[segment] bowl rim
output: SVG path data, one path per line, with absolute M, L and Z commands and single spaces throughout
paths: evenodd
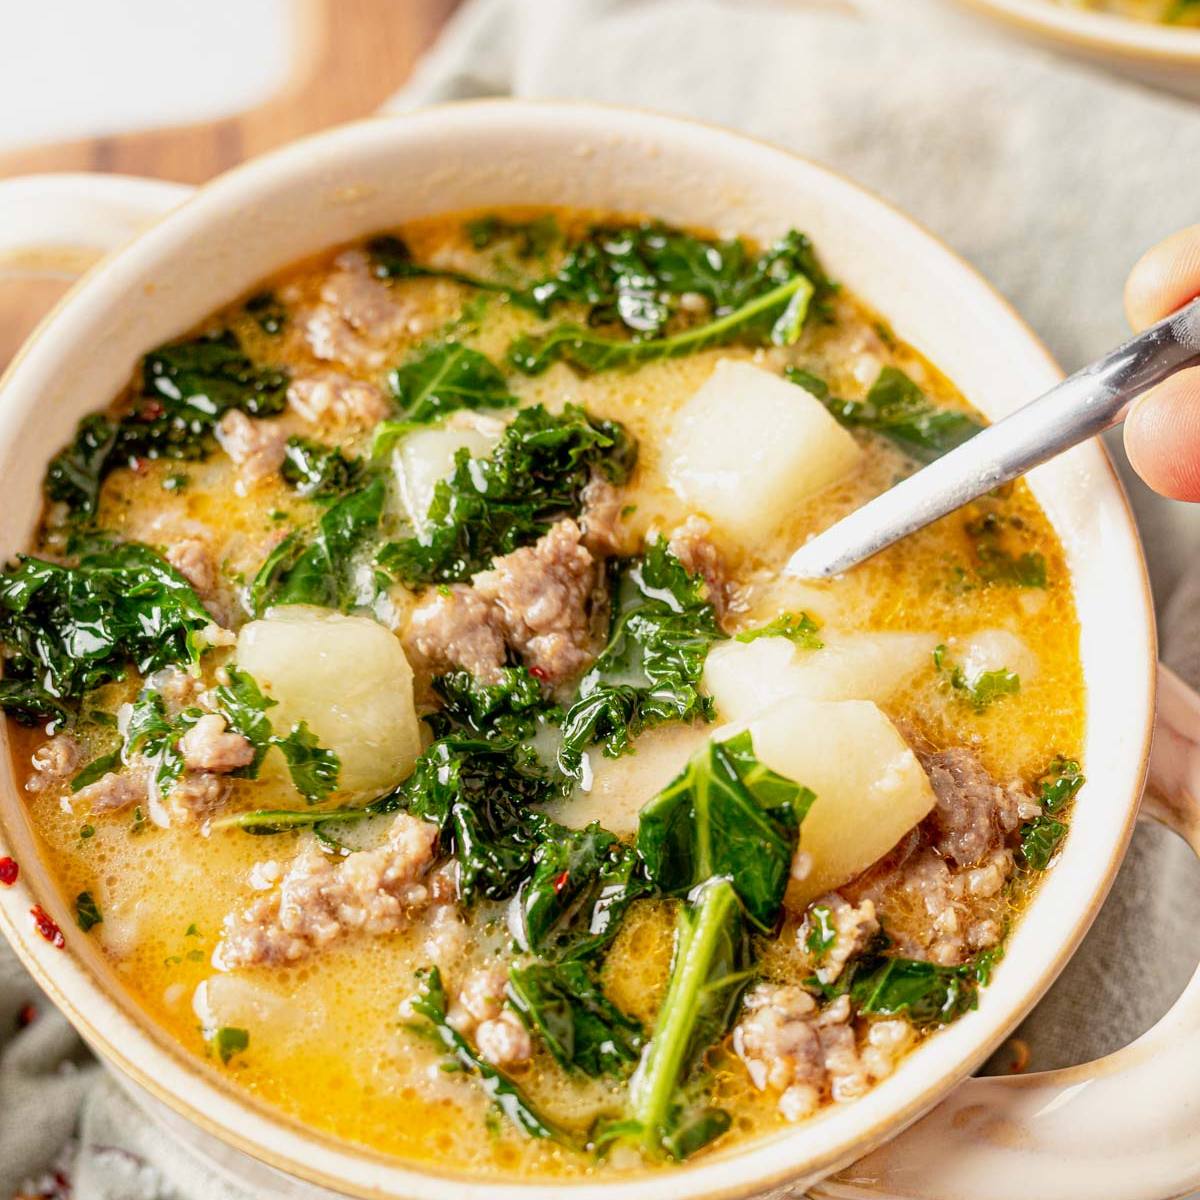
M 759 1140 L 715 1158 L 679 1167 L 669 1175 L 641 1173 L 600 1182 L 585 1177 L 526 1181 L 458 1175 L 433 1164 L 403 1160 L 309 1127 L 224 1080 L 212 1079 L 192 1053 L 161 1033 L 135 1002 L 136 1019 L 121 1013 L 144 1048 L 131 1055 L 102 1033 L 81 1003 L 68 995 L 52 964 L 59 960 L 1 903 L 0 928 L 26 968 L 103 1061 L 112 1063 L 149 1095 L 217 1140 L 287 1175 L 354 1197 L 394 1197 L 400 1184 L 417 1189 L 407 1194 L 432 1197 L 437 1188 L 457 1188 L 455 1195 L 478 1200 L 557 1200 L 566 1193 L 581 1200 L 641 1200 L 648 1178 L 665 1199 L 749 1200 L 769 1189 L 826 1176 L 903 1130 L 977 1068 L 1034 1006 L 1076 950 L 1106 898 L 1129 844 L 1148 767 L 1153 722 L 1156 651 L 1154 613 L 1145 561 L 1130 503 L 1107 451 L 1098 440 L 1088 447 L 1123 516 L 1121 531 L 1137 569 L 1146 634 L 1146 707 L 1135 774 L 1138 789 L 1125 803 L 1123 822 L 1089 901 L 1038 977 L 1021 990 L 1021 999 L 996 1026 L 904 1104 L 891 1107 L 854 1134 L 796 1162 L 796 1156 L 751 1175 L 731 1172 L 720 1186 L 700 1182 L 699 1175 L 784 1142 L 787 1135 Z M 443 114 L 557 119 L 598 118 L 645 126 L 644 132 L 703 135 L 779 156 L 883 211 L 999 309 L 1051 374 L 1062 377 L 1061 367 L 1011 303 L 978 270 L 902 210 L 846 176 L 785 146 L 714 123 L 634 106 L 582 101 L 489 98 L 434 104 L 395 114 L 380 114 L 318 132 L 240 164 L 198 187 L 193 195 L 98 262 L 64 294 L 33 331 L 0 378 L 0 396 L 67 308 L 95 288 L 134 250 L 207 203 L 216 203 L 254 177 L 307 151 L 317 151 L 349 137 L 413 120 L 436 120 Z M 350 1181 L 283 1149 L 252 1140 L 250 1133 L 212 1116 L 200 1105 L 207 1097 L 239 1109 L 250 1124 L 324 1150 L 330 1160 L 378 1167 L 388 1185 Z M 176 1095 L 143 1064 L 157 1059 L 186 1073 L 200 1095 Z M 113 1007 L 118 1002 L 82 962 L 77 971 Z M 0 853 L 7 839 L 0 806 Z M 14 892 L 29 888 L 24 871 Z
M 1200 67 L 1200 29 L 1138 20 L 1116 14 L 1090 11 L 1060 6 L 1048 0 L 957 0 L 962 4 L 1029 33 L 1068 43 L 1078 49 L 1104 53 L 1127 61 L 1142 61 L 1167 66 Z

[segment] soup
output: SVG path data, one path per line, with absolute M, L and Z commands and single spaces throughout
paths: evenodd
M 976 1006 L 1030 891 L 1055 860 L 1082 777 L 1083 694 L 1070 580 L 1054 533 L 1023 483 L 1001 489 L 830 583 L 803 584 L 780 573 L 799 543 L 981 428 L 955 387 L 826 274 L 812 245 L 795 231 L 769 246 L 600 213 L 509 211 L 421 221 L 300 264 L 145 359 L 109 411 L 88 417 L 46 470 L 46 508 L 32 548 L 0 575 L 1 694 L 30 813 L 65 897 L 146 1015 L 217 1077 L 303 1125 L 402 1159 L 492 1177 L 618 1176 L 720 1151 L 856 1099 L 894 1072 L 914 1045 Z
M 1171 24 L 1200 26 L 1200 4 L 1195 0 L 1056 0 L 1067 6 L 1148 21 Z

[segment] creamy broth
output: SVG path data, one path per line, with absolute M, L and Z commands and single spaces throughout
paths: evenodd
M 352 849 L 320 848 L 308 827 L 258 836 L 220 821 L 232 814 L 361 805 L 397 783 L 324 793 L 308 808 L 274 747 L 256 779 L 208 768 L 204 803 L 177 802 L 170 782 L 119 805 L 102 771 L 75 793 L 78 771 L 119 746 L 144 679 L 135 670 L 70 704 L 68 766 L 46 764 L 46 718 L 9 728 L 32 820 L 67 901 L 86 892 L 102 919 L 89 929 L 140 1006 L 211 1074 L 308 1127 L 413 1162 L 492 1177 L 611 1175 L 656 1168 L 672 1158 L 642 1141 L 617 1139 L 605 1155 L 521 1132 L 495 1110 L 471 1072 L 444 1070 L 445 1050 L 410 1006 L 416 972 L 438 961 L 451 1004 L 476 969 L 507 965 L 514 953 L 510 900 L 455 896 L 447 839 L 415 875 L 404 915 L 373 929 L 352 923 L 324 941 L 219 969 L 225 922 L 275 894 L 298 855 L 311 854 L 333 872 L 382 843 L 392 815 L 333 830 Z M 916 460 L 854 411 L 841 410 L 858 453 L 852 468 L 747 536 L 712 521 L 701 541 L 717 566 L 699 593 L 726 606 L 710 662 L 731 661 L 738 705 L 748 686 L 736 656 L 766 646 L 788 681 L 802 667 L 817 702 L 878 701 L 885 730 L 950 791 L 967 786 L 937 755 L 963 752 L 991 789 L 981 823 L 954 834 L 901 826 L 880 862 L 837 883 L 847 910 L 876 913 L 891 944 L 867 939 L 849 961 L 876 953 L 958 970 L 965 1008 L 1061 837 L 1079 771 L 1050 766 L 1082 746 L 1084 702 L 1074 602 L 1060 544 L 1026 486 L 1021 482 L 944 519 L 832 583 L 799 585 L 778 575 L 793 548 L 914 469 Z M 618 421 L 637 443 L 637 467 L 617 488 L 619 556 L 641 556 L 655 539 L 708 512 L 673 488 L 674 424 L 722 361 L 748 364 L 777 381 L 793 366 L 844 402 L 865 402 L 885 367 L 902 370 L 924 411 L 971 414 L 955 387 L 842 288 L 822 296 L 797 335 L 776 346 L 761 330 L 664 360 L 591 371 L 560 361 L 530 376 L 505 357 L 516 338 L 590 315 L 576 298 L 538 314 L 502 292 L 445 277 L 451 272 L 518 287 L 556 270 L 568 245 L 588 238 L 596 214 L 509 212 L 504 221 L 535 231 L 514 236 L 456 215 L 398 229 L 411 263 L 433 272 L 380 279 L 381 253 L 332 251 L 268 281 L 261 297 L 216 314 L 200 332 L 232 331 L 250 361 L 289 372 L 293 393 L 280 414 L 248 416 L 250 432 L 277 428 L 368 461 L 379 418 L 405 415 L 386 377 L 449 340 L 486 356 L 520 407 L 580 405 L 591 421 Z M 828 1062 L 811 1080 L 764 1048 L 755 1013 L 817 1025 L 795 1006 L 835 1010 L 839 973 L 814 983 L 838 945 L 822 935 L 830 904 L 806 894 L 804 823 L 787 899 L 753 940 L 754 1000 L 740 1000 L 689 1074 L 688 1095 L 725 1110 L 729 1127 L 697 1152 L 709 1154 L 778 1129 L 825 1104 L 852 1101 L 940 1024 L 904 1011 L 829 1017 L 861 1066 L 839 1075 L 833 1041 L 809 1032 Z M 273 461 L 258 473 L 231 429 L 197 459 L 137 457 L 105 474 L 93 516 L 71 516 L 61 498 L 50 502 L 31 553 L 75 563 L 87 527 L 159 548 L 192 580 L 218 626 L 235 634 L 249 622 L 248 587 L 285 534 L 308 529 L 338 501 L 304 498 Z M 632 845 L 641 811 L 731 719 L 759 737 L 758 714 L 732 718 L 721 688 L 709 721 L 664 722 L 634 737 L 637 753 L 607 759 L 594 744 L 586 753 L 585 783 L 536 807 L 571 829 L 596 821 Z M 588 959 L 608 1001 L 651 1035 L 666 993 L 681 901 L 650 888 L 631 904 L 610 947 Z M 529 1039 L 531 1054 L 502 1065 L 531 1105 L 584 1143 L 605 1122 L 627 1116 L 628 1068 L 606 1077 L 565 1070 L 507 1006 L 507 1035 Z M 423 715 L 440 707 L 430 679 L 446 665 L 414 643 L 414 613 L 451 591 L 446 583 L 411 588 L 359 566 L 346 607 L 394 632 L 417 674 L 412 689 Z M 859 634 L 914 634 L 893 685 L 833 685 L 819 655 L 860 654 Z M 246 644 L 211 630 L 187 704 L 204 711 L 233 664 L 245 667 Z M 721 319 L 702 295 L 666 289 L 666 337 Z M 511 405 L 452 413 L 443 422 L 495 440 L 513 415 Z M 810 616 L 814 635 L 736 640 L 786 614 Z M 297 382 L 334 370 L 343 407 L 296 395 Z M 409 536 L 387 454 L 380 461 L 392 539 Z M 934 931 L 917 865 L 938 875 L 946 903 Z M 140 373 L 112 412 L 146 412 Z M 1068 779 L 1053 813 L 1041 809 L 1047 774 Z M 559 679 L 553 696 L 569 708 L 582 667 Z M 988 844 L 948 860 L 945 845 L 979 834 Z M 592 657 L 603 643 L 604 604 L 593 597 Z M 599 333 L 626 340 L 631 330 L 593 310 Z M 388 745 L 366 754 L 366 773 L 386 771 Z M 491 1018 L 460 1022 L 469 1046 Z M 826 412 L 816 395 L 797 386 L 794 400 Z M 455 947 L 439 962 L 439 937 L 451 926 Z M 1036 823 L 1050 837 L 1038 862 Z M 319 744 L 330 726 L 307 717 Z M 191 545 L 200 563 L 172 552 Z

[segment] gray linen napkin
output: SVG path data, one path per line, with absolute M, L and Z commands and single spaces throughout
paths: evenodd
M 503 95 L 582 98 L 638 105 L 712 120 L 782 143 L 850 175 L 909 211 L 987 274 L 1016 303 L 1068 370 L 1083 363 L 1125 335 L 1119 299 L 1125 274 L 1140 251 L 1174 229 L 1200 220 L 1200 109 L 1030 50 L 996 42 L 930 0 L 787 3 L 707 0 L 470 0 L 391 108 L 451 99 Z M 243 1200 L 253 1194 L 206 1175 L 95 1069 L 78 1070 L 82 1050 L 47 1004 L 39 1020 L 10 1038 L 13 1014 L 37 992 L 0 946 L 0 1200 L 28 1175 L 60 1159 L 74 1175 L 79 1200 Z M 1160 1016 L 1179 993 L 1200 953 L 1200 892 L 1190 854 L 1159 829 L 1140 828 L 1112 895 L 1083 948 L 1022 1030 L 1038 1069 L 1085 1061 L 1127 1043 Z M 1164 659 L 1200 687 L 1200 587 L 1200 511 L 1158 500 L 1139 485 L 1131 488 L 1149 552 L 1162 625 Z M 86 1093 L 77 1146 L 62 1149 Z

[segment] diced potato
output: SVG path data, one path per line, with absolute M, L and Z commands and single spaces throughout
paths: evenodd
M 864 701 L 816 702 L 794 696 L 748 722 L 756 755 L 769 767 L 811 789 L 817 795 L 801 827 L 800 851 L 811 857 L 811 867 L 805 878 L 791 880 L 786 903 L 798 911 L 819 895 L 845 884 L 883 856 L 934 807 L 935 798 L 928 778 L 909 745 L 875 704 Z
M 434 427 L 413 432 L 404 437 L 393 452 L 393 469 L 404 508 L 418 536 L 424 536 L 428 527 L 428 512 L 436 484 L 453 472 L 456 452 L 460 449 L 466 448 L 472 457 L 484 457 L 490 454 L 499 436 L 487 428 Z
M 595 820 L 621 837 L 636 833 L 640 808 L 678 776 L 694 753 L 708 741 L 711 726 L 675 724 L 648 730 L 637 739 L 635 752 L 613 759 L 594 749 L 587 756 L 591 776 L 586 789 L 580 788 L 555 808 L 555 818 L 571 828 L 581 828 Z
M 744 362 L 721 360 L 709 378 L 679 411 L 663 451 L 669 484 L 681 499 L 710 518 L 722 531 L 736 538 L 759 540 L 769 537 L 794 506 L 846 474 L 861 457 L 861 449 L 815 397 L 781 377 Z
M 412 671 L 397 637 L 372 619 L 344 615 L 317 607 L 297 605 L 272 608 L 265 618 L 248 623 L 238 634 L 237 665 L 250 674 L 277 704 L 268 714 L 276 731 L 285 733 L 303 719 L 323 746 L 335 752 L 341 761 L 339 792 L 376 793 L 388 790 L 407 775 L 421 749 L 420 728 L 414 704 Z
M 326 1008 L 313 988 L 297 988 L 285 993 L 262 983 L 232 975 L 213 975 L 199 984 L 193 995 L 192 1006 L 205 1037 L 212 1037 L 221 1026 L 243 1029 L 250 1033 L 251 1045 L 259 1049 L 268 1041 L 278 1046 L 312 1037 L 313 1031 L 325 1023 Z
M 839 635 L 822 631 L 825 647 L 815 650 L 804 649 L 784 637 L 761 637 L 745 644 L 734 640 L 715 646 L 708 655 L 703 678 L 704 689 L 713 697 L 723 720 L 742 721 L 785 698 L 798 695 L 811 700 L 870 700 L 883 703 L 920 670 L 932 669 L 932 653 L 938 641 L 932 634 L 883 631 Z
M 968 684 L 973 686 L 980 676 L 986 673 L 1005 669 L 1019 676 L 1022 684 L 1029 683 L 1036 675 L 1039 667 L 1037 656 L 1024 640 L 1009 631 L 1001 629 L 991 629 L 977 632 L 967 637 L 952 640 L 948 646 L 950 656 L 962 669 Z

